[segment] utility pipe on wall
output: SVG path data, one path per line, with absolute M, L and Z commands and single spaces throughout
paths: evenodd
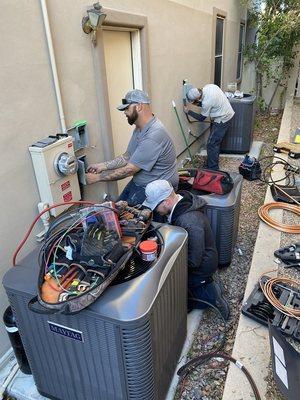
M 44 26 L 46 35 L 48 48 L 50 59 L 51 68 L 54 82 L 55 91 L 57 102 L 62 133 L 66 133 L 67 132 L 64 113 L 63 108 L 61 95 L 58 76 L 56 65 L 56 63 L 53 46 L 51 33 L 47 9 L 46 0 L 40 0 L 42 10 Z

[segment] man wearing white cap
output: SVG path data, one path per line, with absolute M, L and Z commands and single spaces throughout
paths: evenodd
M 150 107 L 150 100 L 146 92 L 136 89 L 127 93 L 117 110 L 123 111 L 129 124 L 136 126 L 133 133 L 125 153 L 112 160 L 96 164 L 90 165 L 87 170 L 87 179 L 88 183 L 92 183 L 106 181 L 116 181 L 127 177 L 132 176 L 132 180 L 127 184 L 120 196 L 118 200 L 125 200 L 132 206 L 143 203 L 145 196 L 145 188 L 148 183 L 156 179 L 166 179 L 170 181 L 174 187 L 177 187 L 179 178 L 176 166 L 176 155 L 174 145 L 164 126 L 153 114 Z
M 203 211 L 206 203 L 200 196 L 196 196 L 186 191 L 181 191 L 176 193 L 168 181 L 164 180 L 157 180 L 150 183 L 146 186 L 146 199 L 142 205 L 156 211 L 163 216 L 167 216 L 169 223 L 184 228 L 188 234 L 188 308 L 207 308 L 209 303 L 218 308 L 220 312 L 225 319 L 229 319 L 229 307 L 222 293 L 222 289 L 221 284 L 213 280 L 213 274 L 217 270 L 218 262 L 218 255 L 212 231 L 208 220 Z
M 187 93 L 187 101 L 197 106 L 201 107 L 201 113 L 199 114 L 191 110 L 186 106 L 184 106 L 184 112 L 191 116 L 197 120 L 202 121 L 209 117 L 212 119 L 212 128 L 207 143 L 207 161 L 205 167 L 214 170 L 219 170 L 219 156 L 221 143 L 230 125 L 230 122 L 234 115 L 234 112 L 230 103 L 223 91 L 216 85 L 212 84 L 206 84 L 203 89 L 191 88 Z

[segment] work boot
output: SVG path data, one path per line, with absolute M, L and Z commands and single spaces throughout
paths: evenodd
M 230 315 L 230 310 L 229 305 L 227 301 L 223 295 L 223 288 L 220 282 L 213 281 L 210 285 L 212 285 L 212 288 L 210 288 L 214 291 L 215 297 L 215 305 L 217 309 L 218 309 L 225 320 L 228 320 Z
M 225 320 L 228 320 L 230 315 L 230 310 L 227 301 L 223 295 L 223 293 L 222 286 L 220 282 L 213 281 L 213 282 L 208 285 L 207 284 L 207 289 L 210 293 L 214 299 L 213 303 L 220 312 L 220 313 Z

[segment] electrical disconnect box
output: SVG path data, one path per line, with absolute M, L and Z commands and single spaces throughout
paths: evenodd
M 41 201 L 50 205 L 58 203 L 65 203 L 71 201 L 78 201 L 81 197 L 77 173 L 78 167 L 78 162 L 74 152 L 73 139 L 71 136 L 60 138 L 47 138 L 34 143 L 29 149 L 32 159 L 37 182 Z M 67 205 L 51 209 L 51 215 L 56 216 L 71 205 Z
M 190 89 L 193 88 L 193 85 L 189 84 L 187 79 L 184 79 L 183 82 L 182 93 L 183 99 L 183 103 L 186 107 L 187 103 L 187 94 Z
M 89 143 L 88 140 L 87 125 L 87 121 L 85 120 L 80 120 L 75 122 L 73 127 L 72 127 L 67 130 L 68 134 L 74 138 L 74 150 L 75 152 L 79 150 L 83 149 L 87 147 Z

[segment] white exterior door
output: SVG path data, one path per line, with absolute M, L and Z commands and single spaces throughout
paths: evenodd
M 121 104 L 121 100 L 129 90 L 142 87 L 139 81 L 140 71 L 140 61 L 136 51 L 136 32 L 116 30 L 104 30 L 103 32 L 106 70 L 109 96 L 109 102 L 112 126 L 115 157 L 122 154 L 126 151 L 127 146 L 132 134 L 134 127 L 129 125 L 123 112 L 117 111 L 117 106 Z M 118 182 L 119 193 L 124 187 L 131 178 L 127 178 Z

